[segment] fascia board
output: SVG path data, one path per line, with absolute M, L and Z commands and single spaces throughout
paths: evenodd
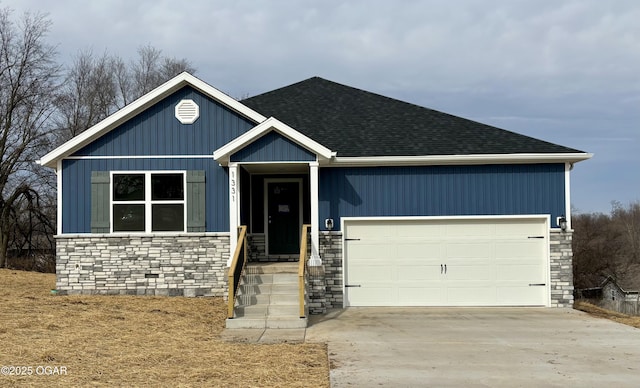
M 145 109 L 179 89 L 188 85 L 193 87 L 208 96 L 233 110 L 258 123 L 263 121 L 267 118 L 201 80 L 186 72 L 184 72 L 154 89 L 80 134 L 47 154 L 38 161 L 41 165 L 56 168 L 56 161 L 69 155 L 102 136 Z
M 213 152 L 213 158 L 223 165 L 227 164 L 231 155 L 264 135 L 270 131 L 274 130 L 279 133 L 298 144 L 306 148 L 312 152 L 325 159 L 329 159 L 334 155 L 331 150 L 310 138 L 297 131 L 291 127 L 273 117 L 272 116 L 255 127 Z
M 574 163 L 589 159 L 594 155 L 589 153 L 557 153 L 555 154 L 490 154 L 456 155 L 414 156 L 353 157 L 336 157 L 331 161 L 331 165 L 348 167 L 353 166 L 391 166 L 396 165 L 400 166 L 421 165 L 458 165 L 481 164 L 519 164 L 542 163 Z

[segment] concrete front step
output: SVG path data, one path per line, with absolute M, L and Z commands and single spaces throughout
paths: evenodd
M 245 267 L 245 274 L 269 274 L 282 273 L 297 274 L 298 270 L 298 263 L 285 263 L 276 262 L 272 263 L 248 263 Z
M 300 318 L 299 313 L 298 263 L 260 263 L 258 264 L 248 264 L 245 268 L 245 273 L 238 288 L 238 293 L 233 319 L 227 319 L 226 328 L 303 328 L 307 326 L 307 318 Z
M 226 329 L 254 329 L 271 328 L 282 329 L 307 328 L 307 318 L 287 318 L 279 317 L 275 318 L 271 317 L 266 318 L 242 318 L 226 319 Z
M 289 294 L 296 295 L 299 293 L 299 289 L 298 284 L 241 284 L 238 288 L 238 295 L 248 295 L 271 294 Z
M 289 283 L 293 284 L 297 284 L 298 280 L 298 274 L 290 274 L 280 273 L 278 274 L 248 274 L 243 276 L 242 284 L 271 284 L 275 283 L 282 284 Z
M 267 305 L 271 304 L 276 305 L 298 305 L 298 294 L 272 294 L 267 293 L 263 294 L 242 294 L 237 296 L 236 301 L 236 306 L 263 305 Z
M 274 305 L 272 304 L 268 305 L 263 305 L 236 306 L 235 310 L 235 317 L 255 317 L 259 316 L 280 317 L 299 317 L 299 305 Z

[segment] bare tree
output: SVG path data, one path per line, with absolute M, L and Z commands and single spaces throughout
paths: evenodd
M 53 111 L 52 101 L 55 90 L 59 68 L 55 61 L 55 48 L 44 41 L 52 23 L 43 15 L 27 13 L 16 23 L 12 20 L 12 11 L 6 8 L 0 10 L 0 214 L 0 268 L 5 266 L 10 233 L 15 225 L 13 221 L 16 207 L 20 199 L 32 194 L 37 175 L 32 174 L 34 163 L 48 141 L 50 133 L 49 118 Z
M 621 239 L 620 243 L 623 248 L 623 254 L 627 265 L 640 265 L 640 201 L 630 203 L 626 208 L 619 202 L 615 200 L 612 204 L 612 218 L 621 235 Z
M 577 288 L 588 288 L 598 286 L 608 275 L 616 279 L 622 279 L 637 270 L 640 266 L 640 202 L 631 203 L 626 207 L 614 200 L 610 215 L 598 213 L 576 215 L 572 220 L 574 231 L 572 243 L 573 247 L 574 283 Z
M 57 118 L 58 134 L 62 141 L 72 138 L 109 115 L 114 108 L 118 92 L 116 83 L 114 78 L 115 60 L 107 54 L 97 57 L 90 50 L 79 53 L 75 60 L 55 101 L 58 112 Z
M 133 87 L 131 91 L 133 94 L 133 99 L 140 97 L 183 71 L 187 71 L 191 73 L 195 72 L 195 70 L 187 59 L 180 59 L 162 56 L 162 51 L 151 46 L 151 45 L 141 46 L 138 50 L 138 60 L 132 63 L 129 79 L 132 80 Z M 132 96 L 127 96 L 131 99 Z

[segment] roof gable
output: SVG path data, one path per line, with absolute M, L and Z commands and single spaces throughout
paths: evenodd
M 245 105 L 266 115 L 276 117 L 302 133 L 336 151 L 339 157 L 364 157 L 462 155 L 537 154 L 584 154 L 583 152 L 430 109 L 340 84 L 317 77 L 314 77 L 298 83 L 240 101 Z
M 246 163 L 257 162 L 309 162 L 316 161 L 316 155 L 312 152 L 282 135 L 275 130 L 272 130 L 234 153 L 230 157 L 230 162 L 242 162 Z
M 214 159 L 223 165 L 227 165 L 230 161 L 230 156 L 239 151 L 262 137 L 269 132 L 274 131 L 311 152 L 317 155 L 318 159 L 324 160 L 328 160 L 334 155 L 332 151 L 321 144 L 299 132 L 289 126 L 274 118 L 270 117 L 252 129 L 220 148 L 214 152 Z
M 255 122 L 241 115 L 190 86 L 186 86 L 168 96 L 104 134 L 68 156 L 69 158 L 86 157 L 112 157 L 117 156 L 138 157 L 145 156 L 210 155 L 212 151 L 234 139 L 254 127 Z M 175 116 L 175 109 L 182 101 L 191 101 L 202 110 L 199 119 L 190 124 L 183 124 Z
M 40 164 L 56 169 L 57 161 L 70 155 L 116 128 L 168 96 L 184 87 L 189 86 L 224 105 L 255 123 L 259 123 L 267 119 L 264 116 L 190 74 L 183 72 L 105 119 L 58 147 L 41 158 Z

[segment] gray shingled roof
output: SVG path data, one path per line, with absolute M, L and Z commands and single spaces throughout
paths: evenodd
M 300 82 L 243 100 L 242 103 L 267 117 L 272 116 L 332 150 L 342 157 L 452 155 L 534 153 L 583 153 L 576 150 L 430 109 L 319 78 L 314 77 Z

